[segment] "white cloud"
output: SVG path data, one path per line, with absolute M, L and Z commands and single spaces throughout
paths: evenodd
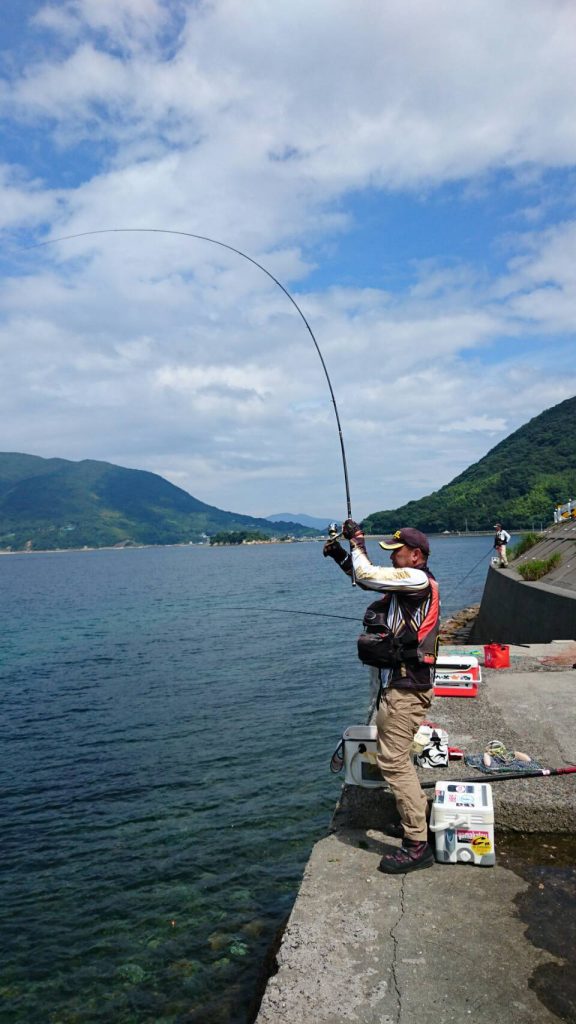
M 497 434 L 501 435 L 505 432 L 507 424 L 506 420 L 501 417 L 492 417 L 485 415 L 480 416 L 470 416 L 444 425 L 439 428 L 443 432 L 484 432 L 490 434 Z
M 244 138 L 253 169 L 273 154 L 292 153 L 294 157 L 277 163 L 276 173 L 323 183 L 324 188 L 339 191 L 373 182 L 399 185 L 471 175 L 493 165 L 521 166 L 533 161 L 554 165 L 574 161 L 576 139 L 571 127 L 576 90 L 573 72 L 573 43 L 576 15 L 572 4 L 526 0 L 523 4 L 476 0 L 463 5 L 456 0 L 433 6 L 420 0 L 382 5 L 380 0 L 365 0 L 360 11 L 352 0 L 322 0 L 311 6 L 299 0 L 287 6 L 264 0 L 248 5 L 229 0 L 209 5 L 186 4 L 186 23 L 173 54 L 166 55 L 159 42 L 155 52 L 118 53 L 118 46 L 158 32 L 169 8 L 147 0 L 131 3 L 94 0 L 49 10 L 75 19 L 84 31 L 105 29 L 112 49 L 108 54 L 97 34 L 79 41 L 78 48 L 65 58 L 29 65 L 13 84 L 9 97 L 22 111 L 84 122 L 91 132 L 98 123 L 94 105 L 110 105 L 133 132 L 148 133 L 153 125 L 189 131 L 194 120 L 211 141 L 227 138 L 233 165 L 241 160 Z
M 124 236 L 109 249 L 105 238 L 90 239 L 92 258 L 62 264 L 63 277 L 43 274 L 6 289 L 4 306 L 10 316 L 3 333 L 8 432 L 19 439 L 6 446 L 39 454 L 101 458 L 164 473 L 205 501 L 258 514 L 268 510 L 267 491 L 289 499 L 295 488 L 312 490 L 319 513 L 342 505 L 342 476 L 335 420 L 321 366 L 305 328 L 283 295 L 262 276 L 229 264 L 222 278 L 214 266 L 202 267 L 200 283 L 193 277 L 193 261 L 177 246 L 175 271 L 171 256 L 159 255 L 153 236 L 142 236 L 136 251 L 131 238 Z M 515 322 L 514 291 L 511 304 L 500 294 L 496 317 L 490 288 L 468 297 L 468 307 L 462 308 L 461 273 L 455 273 L 456 311 L 450 316 L 450 280 L 444 279 L 440 301 L 434 288 L 393 298 L 375 289 L 338 289 L 297 297 L 313 323 L 332 378 L 343 423 L 355 499 L 362 514 L 436 489 L 527 419 L 574 392 L 576 371 L 557 373 L 545 350 L 517 359 L 507 350 L 492 367 L 482 361 L 482 351 Z
M 210 228 L 253 249 L 333 227 L 325 206 L 351 189 L 374 187 L 412 188 L 480 174 L 496 167 L 513 167 L 523 174 L 526 163 L 561 165 L 575 160 L 576 137 L 571 128 L 576 95 L 571 35 L 576 19 L 571 5 L 527 0 L 522 6 L 477 0 L 464 6 L 455 0 L 437 7 L 415 0 L 384 5 L 374 0 L 362 4 L 362 18 L 352 0 L 324 0 L 314 5 L 278 5 L 268 0 L 248 5 L 229 0 L 209 5 L 184 4 L 185 26 L 168 55 L 160 43 L 147 51 L 126 52 L 120 45 L 148 27 L 152 39 L 170 10 L 164 4 L 95 1 L 48 8 L 43 18 L 66 14 L 83 30 L 70 54 L 30 63 L 2 89 L 5 109 L 30 119 L 48 119 L 59 145 L 74 147 L 80 139 L 106 142 L 107 154 L 102 174 L 71 192 L 60 222 L 72 231 L 99 224 L 127 223 Z M 104 26 L 109 46 L 96 32 Z
M 567 332 L 572 334 L 576 320 L 576 221 L 568 221 L 538 234 L 529 234 L 521 241 L 525 249 L 520 256 L 511 262 L 511 272 L 498 283 L 497 294 L 506 296 L 510 314 L 528 324 L 531 331 L 544 329 L 549 332 Z
M 0 226 L 7 228 L 25 225 L 34 226 L 56 216 L 58 207 L 58 193 L 44 190 L 40 182 L 26 179 L 25 175 L 16 169 L 5 165 L 0 165 Z
M 426 0 L 320 0 L 316 3 L 225 0 L 205 4 L 126 0 L 73 0 L 40 8 L 35 27 L 52 41 L 41 51 L 32 46 L 0 86 L 0 103 L 12 132 L 21 132 L 21 143 L 0 176 L 0 225 L 56 236 L 122 226 L 199 232 L 229 243 L 256 259 L 293 290 L 324 353 L 341 413 L 358 516 L 438 488 L 522 422 L 576 391 L 576 363 L 566 344 L 575 320 L 576 225 L 568 197 L 558 225 L 558 196 L 546 183 L 546 169 L 572 166 L 575 159 L 573 44 L 576 9 L 560 0 L 469 0 L 432 5 Z M 302 322 L 286 298 L 260 270 L 225 249 L 185 237 L 137 233 L 93 236 L 18 254 L 2 285 L 3 447 L 46 455 L 101 458 L 160 472 L 208 502 L 256 514 L 294 505 L 294 494 L 305 495 L 308 512 L 337 514 L 344 504 L 340 455 L 334 413 L 320 362 Z M 446 239 L 404 257 L 405 271 L 401 287 L 364 272 L 364 261 L 394 259 L 380 196 L 419 194 L 423 210 L 436 188 L 458 180 L 477 219 L 490 207 L 498 176 L 511 171 L 519 205 L 514 219 L 503 219 L 482 254 L 450 257 L 450 240 L 466 236 L 463 209 L 446 203 Z M 332 260 L 333 239 L 365 224 L 377 215 L 351 282 Z M 349 199 L 357 189 L 372 198 L 362 214 Z M 516 235 L 519 215 L 533 231 Z
M 134 49 L 135 44 L 156 38 L 159 31 L 170 19 L 168 6 L 156 0 L 59 0 L 58 6 L 51 3 L 40 7 L 32 20 L 36 25 L 64 35 L 70 39 L 78 36 L 87 29 L 104 33 L 109 43 L 118 45 L 120 43 L 130 50 Z

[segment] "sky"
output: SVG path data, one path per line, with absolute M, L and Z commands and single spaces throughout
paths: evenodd
M 272 275 L 290 292 L 312 329 L 331 380 L 345 444 L 353 515 L 357 519 L 436 491 L 536 414 L 576 394 L 576 6 L 572 0 L 202 0 L 2 0 L 0 11 L 0 347 L 0 450 L 76 460 L 96 459 L 159 474 L 210 505 L 256 516 L 287 512 L 339 518 L 346 516 L 346 496 L 338 425 L 324 369 L 306 325 Z M 269 273 L 221 245 L 190 238 L 185 232 L 202 235 L 239 250 Z

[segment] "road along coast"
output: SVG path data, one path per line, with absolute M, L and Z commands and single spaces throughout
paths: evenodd
M 511 1024 L 548 1024 L 576 1020 L 576 944 L 574 904 L 576 887 L 576 775 L 493 782 L 497 865 L 487 868 L 461 864 L 442 864 L 404 876 L 381 875 L 376 868 L 383 853 L 400 842 L 391 835 L 398 817 L 388 788 L 369 789 L 345 785 L 333 817 L 330 834 L 315 845 L 277 955 L 278 972 L 269 979 L 255 1024 L 445 1024 L 449 1022 L 501 1020 Z M 484 669 L 477 698 L 435 698 L 431 718 L 448 731 L 449 742 L 471 754 L 481 752 L 494 737 L 554 769 L 576 763 L 576 642 L 562 641 L 510 648 L 510 667 L 503 670 Z M 476 774 L 457 760 L 444 769 L 421 770 L 422 780 L 455 779 Z M 443 648 L 443 653 L 471 653 L 479 648 L 466 645 Z M 478 781 L 492 781 L 478 772 Z

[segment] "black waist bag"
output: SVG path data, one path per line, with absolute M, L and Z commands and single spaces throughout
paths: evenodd
M 407 643 L 394 635 L 387 625 L 387 609 L 377 611 L 374 606 L 369 606 L 364 616 L 363 623 L 366 630 L 358 638 L 357 645 L 358 657 L 364 664 L 379 668 L 389 668 L 399 664 L 403 661 L 415 659 L 417 643 Z
M 377 602 L 381 609 L 371 606 L 366 610 L 363 621 L 365 631 L 358 637 L 357 646 L 359 659 L 366 665 L 377 667 L 390 667 L 399 660 L 399 643 L 387 625 L 387 608 L 382 608 L 381 602 Z
M 357 646 L 359 659 L 366 665 L 377 667 L 391 667 L 399 661 L 399 652 L 395 639 L 389 631 L 385 633 L 363 633 L 358 637 Z

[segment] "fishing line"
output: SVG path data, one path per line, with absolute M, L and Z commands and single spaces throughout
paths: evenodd
M 482 555 L 478 562 L 459 580 L 449 589 L 447 594 L 442 593 L 442 600 L 445 601 L 450 597 L 454 590 L 462 584 L 492 551 L 494 547 L 491 547 L 488 552 Z
M 189 239 L 197 239 L 201 242 L 208 242 L 241 256 L 268 276 L 285 294 L 301 317 L 307 331 L 313 341 L 322 365 L 332 400 L 340 444 L 346 501 L 347 518 L 352 520 L 352 504 L 349 492 L 348 473 L 344 443 L 336 399 L 326 364 L 313 330 L 295 299 L 273 273 L 252 257 L 227 243 L 212 239 L 205 234 L 197 234 L 192 231 L 178 231 L 163 227 L 103 227 L 93 231 L 80 231 L 75 234 L 66 234 L 56 239 L 49 239 L 45 242 L 38 242 L 34 245 L 24 247 L 28 249 L 40 249 L 46 246 L 54 245 L 58 242 L 69 242 L 75 239 L 89 238 L 95 234 L 127 234 L 131 233 L 172 234 Z M 353 585 L 355 582 L 353 569 Z
M 318 617 L 326 617 L 340 619 L 357 622 L 361 621 L 359 618 L 328 613 L 321 613 L 313 611 L 309 611 L 293 609 L 272 608 L 266 607 L 242 606 L 235 606 L 225 609 L 227 611 L 250 611 L 278 613 L 295 614 Z

